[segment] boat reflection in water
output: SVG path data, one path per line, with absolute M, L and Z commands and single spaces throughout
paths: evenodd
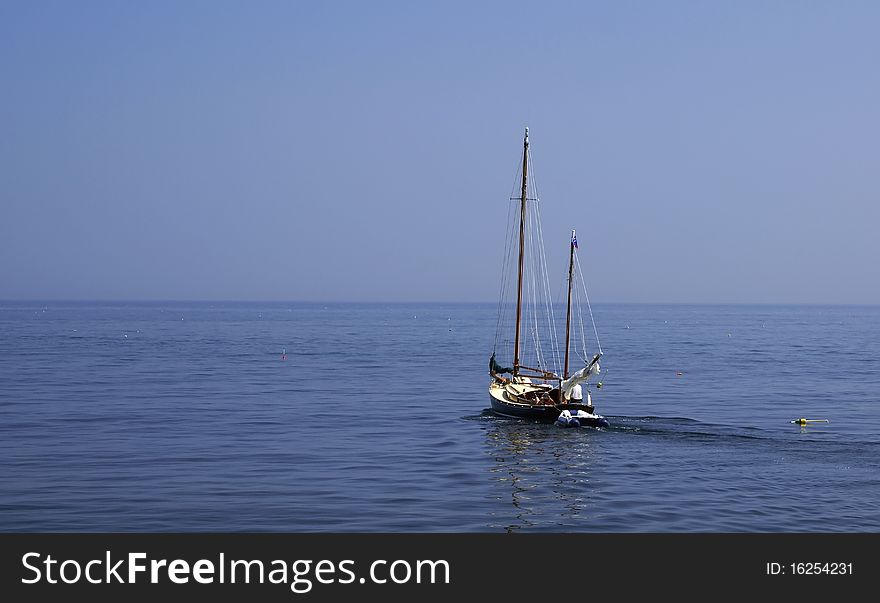
M 597 503 L 600 485 L 597 479 L 601 470 L 601 459 L 599 453 L 599 440 L 606 434 L 592 429 L 566 429 L 529 421 L 486 417 L 490 421 L 486 433 L 487 452 L 493 459 L 490 465 L 493 499 L 498 502 L 487 526 L 494 529 L 501 528 L 508 532 L 519 530 L 540 531 L 585 531 L 598 530 L 596 523 L 599 510 Z

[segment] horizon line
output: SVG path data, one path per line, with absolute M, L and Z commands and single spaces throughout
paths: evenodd
M 315 300 L 232 299 L 164 298 L 149 299 L 145 298 L 0 298 L 0 304 L 55 303 L 91 303 L 106 304 L 119 303 L 142 304 L 180 303 L 191 304 L 245 304 L 249 303 L 282 304 L 414 304 L 483 305 L 497 305 L 498 301 L 478 300 Z M 641 305 L 672 306 L 847 306 L 869 307 L 880 306 L 880 302 L 824 302 L 804 301 L 790 302 L 768 301 L 596 301 L 591 305 Z

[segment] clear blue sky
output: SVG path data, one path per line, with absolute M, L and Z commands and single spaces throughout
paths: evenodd
M 680 302 L 880 303 L 880 3 L 874 2 L 355 2 L 5 2 L 0 5 L 0 299 L 172 299 L 493 301 L 497 293 L 508 202 L 525 124 L 529 126 L 551 264 L 561 281 L 569 228 L 577 228 L 592 297 L 597 301 Z

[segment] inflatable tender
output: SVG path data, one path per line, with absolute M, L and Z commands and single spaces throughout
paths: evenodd
M 600 427 L 609 427 L 609 422 L 603 416 L 589 413 L 583 410 L 577 410 L 576 414 L 573 414 L 567 409 L 561 412 L 554 425 L 562 427 L 579 427 L 583 426 Z

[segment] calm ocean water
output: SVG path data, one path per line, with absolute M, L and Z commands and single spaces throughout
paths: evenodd
M 489 415 L 486 364 L 494 336 L 496 305 L 205 303 L 98 304 L 0 302 L 0 531 L 669 531 L 880 532 L 880 307 L 604 305 L 594 308 L 609 374 L 593 401 L 612 422 L 610 430 L 564 429 Z M 831 423 L 803 428 L 788 423 L 796 417 L 827 418 Z

